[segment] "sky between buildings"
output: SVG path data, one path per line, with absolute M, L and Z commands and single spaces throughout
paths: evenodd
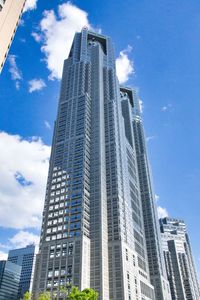
M 40 231 L 41 216 L 43 207 L 49 155 L 54 123 L 56 116 L 63 59 L 67 57 L 75 31 L 80 31 L 83 26 L 110 36 L 115 44 L 117 70 L 120 83 L 138 88 L 142 104 L 147 143 L 154 181 L 154 187 L 160 216 L 168 215 L 172 217 L 184 219 L 187 225 L 198 270 L 200 270 L 200 233 L 199 226 L 200 204 L 200 60 L 200 2 L 196 0 L 150 0 L 70 1 L 56 1 L 28 0 L 28 5 L 22 19 L 0 78 L 0 227 L 0 257 L 4 257 L 10 248 L 23 246 L 32 241 L 37 242 Z

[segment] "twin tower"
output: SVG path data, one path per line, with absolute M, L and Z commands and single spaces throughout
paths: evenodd
M 119 86 L 116 74 L 114 49 L 110 38 L 91 32 L 84 28 L 81 33 L 76 33 L 73 42 L 69 56 L 64 63 L 58 111 L 54 132 L 43 217 L 39 254 L 37 258 L 33 288 L 35 293 L 46 290 L 57 294 L 57 299 L 62 299 L 59 294 L 59 287 L 68 284 L 76 285 L 81 289 L 91 287 L 98 291 L 100 300 L 167 300 L 171 299 L 161 248 L 158 221 L 152 188 L 144 135 L 137 94 L 133 89 Z

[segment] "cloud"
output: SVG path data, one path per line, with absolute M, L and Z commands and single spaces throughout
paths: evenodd
M 11 238 L 9 240 L 12 245 L 13 248 L 21 248 L 26 246 L 32 244 L 38 245 L 39 243 L 39 236 L 34 234 L 30 232 L 21 230 Z
M 49 162 L 50 151 L 50 147 L 44 144 L 40 138 L 33 137 L 27 141 L 18 135 L 11 135 L 5 132 L 0 132 L 0 166 L 1 164 L 0 173 L 0 226 L 19 229 L 34 227 L 39 228 L 41 221 L 41 216 L 43 208 L 46 182 Z
M 32 32 L 31 35 L 35 40 L 36 42 L 40 42 L 42 40 L 42 36 L 39 34 L 35 32 Z
M 160 198 L 160 196 L 156 194 L 155 195 L 155 201 L 158 202 Z
M 2 251 L 0 251 L 0 260 L 7 260 L 8 254 Z
M 26 0 L 25 6 L 23 12 L 26 12 L 30 10 L 35 10 L 37 7 L 37 0 Z
M 9 55 L 8 57 L 9 67 L 9 71 L 11 75 L 11 78 L 14 82 L 15 80 L 16 89 L 19 89 L 20 87 L 20 82 L 22 79 L 22 73 L 20 69 L 18 67 L 16 61 L 17 56 L 15 55 Z
M 159 220 L 161 218 L 168 217 L 168 213 L 167 209 L 160 206 L 157 207 L 158 215 Z
M 119 56 L 116 60 L 116 68 L 117 76 L 119 80 L 120 84 L 122 84 L 128 81 L 130 76 L 130 75 L 134 74 L 134 68 L 133 61 L 130 60 L 128 56 L 128 52 L 129 54 L 132 50 L 132 48 L 133 47 L 129 46 L 127 48 L 121 51 L 120 52 Z
M 47 129 L 51 129 L 51 127 L 48 121 L 44 121 L 44 124 Z
M 160 109 L 162 110 L 160 111 L 165 112 L 171 108 L 172 108 L 172 104 L 168 104 L 164 106 Z
M 147 143 L 152 140 L 155 139 L 155 136 L 147 136 L 146 139 Z M 156 195 L 155 196 L 156 198 Z
M 92 27 L 89 22 L 87 13 L 74 5 L 69 1 L 65 3 L 58 6 L 58 11 L 57 15 L 53 10 L 46 10 L 43 14 L 43 18 L 40 23 L 40 32 L 35 34 L 34 32 L 34 38 L 38 41 L 42 41 L 42 45 L 41 50 L 44 53 L 47 66 L 50 72 L 49 79 L 61 79 L 64 59 L 66 59 L 70 50 L 72 42 L 75 32 L 80 31 L 86 25 L 90 30 Z
M 42 90 L 45 86 L 46 88 L 46 85 L 43 79 L 35 79 L 37 78 L 33 79 L 28 82 L 29 86 L 29 93 L 31 93 L 35 91 L 38 91 Z

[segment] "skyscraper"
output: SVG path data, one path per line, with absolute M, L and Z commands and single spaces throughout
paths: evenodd
M 58 111 L 54 132 L 45 201 L 39 253 L 37 257 L 33 288 L 34 293 L 45 290 L 57 292 L 59 286 L 68 283 L 72 283 L 80 288 L 91 287 L 98 291 L 100 300 L 140 300 L 155 299 L 153 287 L 150 282 L 143 214 L 143 205 L 141 200 L 138 167 L 133 127 L 135 104 L 135 95 L 133 90 L 119 86 L 116 75 L 114 49 L 110 38 L 88 31 L 85 27 L 80 34 L 76 32 L 69 56 L 64 63 Z M 156 300 L 171 299 L 165 297 Z
M 31 290 L 31 287 L 33 278 L 33 274 L 35 259 L 35 245 L 29 245 L 23 248 L 10 250 L 8 254 L 8 261 L 12 262 L 20 266 L 21 266 L 21 272 L 19 286 L 18 297 L 15 299 L 21 299 L 25 293 L 26 292 Z
M 184 221 L 176 219 L 168 218 L 164 218 L 160 220 L 160 227 L 161 231 L 163 248 L 166 266 L 168 278 L 169 279 L 172 297 L 172 300 L 200 300 L 200 290 L 193 259 L 191 249 L 189 238 Z
M 155 201 L 155 195 L 153 191 L 152 179 L 148 157 L 147 153 L 145 137 L 142 120 L 140 112 L 138 95 L 135 90 L 134 96 L 135 100 L 135 104 L 133 116 L 133 126 L 135 142 L 139 180 L 142 204 L 142 211 L 143 215 L 148 259 L 150 275 L 151 282 L 155 289 L 156 299 L 160 300 L 171 299 L 171 295 L 165 267 L 163 254 L 161 246 L 161 241 L 158 218 L 156 206 Z
M 0 72 L 1 72 L 10 47 L 16 31 L 25 3 L 26 0 L 0 0 Z
M 0 261 L 0 300 L 16 300 L 17 298 L 19 286 L 20 276 L 21 272 L 21 268 L 20 266 L 8 261 Z

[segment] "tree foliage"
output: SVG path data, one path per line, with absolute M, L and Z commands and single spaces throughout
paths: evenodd
M 61 287 L 59 293 L 62 298 L 63 296 L 63 300 L 97 300 L 98 298 L 98 293 L 93 290 L 94 289 L 88 288 L 87 288 L 82 291 L 80 291 L 76 286 L 72 287 L 68 285 L 64 287 Z M 37 300 L 51 300 L 56 299 L 56 294 L 55 297 L 51 298 L 50 293 L 46 292 L 43 293 L 40 293 L 38 297 L 37 296 Z M 33 299 L 33 295 L 29 292 L 26 292 L 24 295 L 22 300 L 31 300 Z
M 88 288 L 87 288 L 82 291 L 78 291 L 80 290 L 76 287 L 72 287 L 71 293 L 69 295 L 69 299 L 72 300 L 97 300 L 98 298 L 98 293 L 93 290 L 94 289 Z

